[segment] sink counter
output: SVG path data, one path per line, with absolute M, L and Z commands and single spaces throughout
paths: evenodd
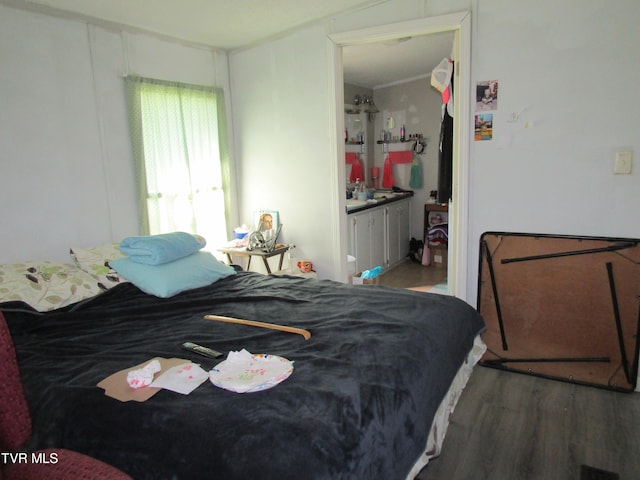
M 346 202 L 346 210 L 348 214 L 350 214 L 377 207 L 402 200 L 410 198 L 414 195 L 414 191 L 407 191 L 403 192 L 377 192 L 373 200 L 368 200 L 364 201 L 353 199 L 348 199 Z

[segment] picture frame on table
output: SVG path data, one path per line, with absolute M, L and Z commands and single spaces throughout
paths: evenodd
M 254 225 L 256 230 L 262 233 L 265 241 L 268 245 L 272 241 L 275 243 L 280 226 L 278 211 L 272 210 L 266 210 L 265 209 L 254 212 Z

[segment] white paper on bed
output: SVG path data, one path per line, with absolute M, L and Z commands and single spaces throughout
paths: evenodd
M 135 389 L 149 386 L 153 381 L 156 373 L 160 372 L 162 368 L 158 359 L 154 359 L 142 368 L 128 372 L 126 379 L 129 386 Z
M 256 392 L 270 388 L 280 383 L 290 376 L 293 371 L 293 362 L 279 356 L 264 354 L 252 354 L 243 348 L 242 350 L 229 352 L 226 360 L 218 364 L 209 374 L 211 382 L 218 387 L 238 393 Z
M 187 395 L 197 388 L 208 378 L 209 374 L 198 365 L 189 362 L 171 368 L 162 374 L 150 385 L 151 387 L 160 388 Z
M 99 382 L 97 386 L 105 390 L 105 395 L 123 402 L 133 401 L 142 402 L 146 401 L 161 390 L 159 388 L 151 387 L 151 385 L 141 388 L 131 388 L 127 381 L 128 374 L 133 370 L 141 369 L 154 360 L 159 360 L 162 370 L 155 375 L 159 377 L 164 372 L 168 371 L 172 367 L 190 362 L 189 360 L 180 358 L 169 358 L 155 357 L 155 358 L 135 366 L 124 369 L 110 375 Z

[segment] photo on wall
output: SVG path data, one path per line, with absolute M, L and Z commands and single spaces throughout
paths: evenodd
M 493 111 L 498 109 L 498 80 L 491 80 L 489 81 L 478 81 L 476 87 L 476 112 L 489 111 Z
M 493 114 L 489 113 L 480 113 L 475 116 L 475 140 L 478 141 L 492 140 L 493 130 Z

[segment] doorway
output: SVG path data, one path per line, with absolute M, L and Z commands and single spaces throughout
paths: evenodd
M 455 63 L 455 73 L 454 91 L 455 105 L 453 147 L 453 180 L 452 199 L 449 208 L 448 293 L 467 301 L 467 279 L 468 193 L 469 152 L 471 129 L 470 106 L 470 80 L 471 28 L 469 11 L 386 25 L 350 32 L 331 35 L 330 39 L 334 44 L 334 75 L 336 139 L 340 138 L 340 132 L 344 132 L 344 105 L 342 47 L 393 41 L 405 38 L 449 31 L 454 32 L 454 48 L 452 53 Z M 347 248 L 346 235 L 346 215 L 342 199 L 341 206 L 339 254 L 337 261 L 341 263 L 343 278 L 347 276 L 346 257 Z M 336 156 L 336 198 L 340 198 L 345 182 L 344 169 L 342 165 L 345 153 L 344 146 L 336 140 L 337 149 Z

